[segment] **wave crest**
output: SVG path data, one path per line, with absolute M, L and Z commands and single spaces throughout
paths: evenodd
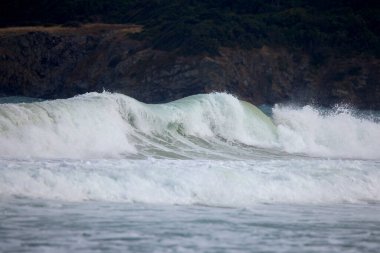
M 272 120 L 256 107 L 246 102 L 241 101 L 229 94 L 219 93 L 196 95 L 165 104 L 145 104 L 124 95 L 105 93 L 90 93 L 69 99 L 39 102 L 26 104 L 0 104 L 0 156 L 11 158 L 39 157 L 48 158 L 101 158 L 126 156 L 143 157 L 200 158 L 245 158 L 266 152 L 280 154 L 284 152 L 326 157 L 380 159 L 380 124 L 372 120 L 358 117 L 347 111 L 335 111 L 326 113 L 309 106 L 298 108 L 275 106 L 273 110 Z

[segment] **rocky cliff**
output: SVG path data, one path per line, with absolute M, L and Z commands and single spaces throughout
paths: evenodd
M 221 48 L 219 55 L 210 57 L 206 55 L 190 56 L 182 56 L 174 52 L 168 52 L 151 49 L 144 42 L 132 40 L 127 36 L 131 33 L 138 32 L 143 28 L 138 26 L 128 25 L 108 25 L 95 24 L 74 28 L 48 27 L 8 28 L 0 29 L 0 94 L 4 96 L 15 95 L 43 98 L 64 98 L 91 91 L 99 91 L 106 90 L 123 93 L 144 102 L 155 103 L 174 100 L 188 95 L 218 91 L 226 91 L 255 104 L 287 102 L 304 104 L 311 103 L 328 106 L 338 103 L 347 103 L 363 109 L 380 109 L 380 59 L 359 55 L 348 58 L 340 58 L 333 55 L 321 63 L 315 63 L 309 55 L 280 48 L 264 48 L 249 50 Z

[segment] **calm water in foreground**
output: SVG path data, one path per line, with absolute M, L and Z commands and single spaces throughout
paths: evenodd
M 21 199 L 14 199 L 1 202 L 0 251 L 5 252 L 172 252 L 374 252 L 378 252 L 380 247 L 380 204 L 307 205 L 259 205 L 249 208 L 223 208 L 200 206 L 188 206 L 129 204 L 98 202 L 74 203 Z

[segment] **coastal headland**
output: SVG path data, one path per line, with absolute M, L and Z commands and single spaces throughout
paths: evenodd
M 54 6 L 46 5 L 43 0 L 36 1 L 36 6 L 30 6 L 21 0 L 2 6 L 3 15 L 0 22 L 0 96 L 24 96 L 48 99 L 65 98 L 92 91 L 108 91 L 122 93 L 147 103 L 158 103 L 170 101 L 190 95 L 218 91 L 225 91 L 254 104 L 292 103 L 331 106 L 338 104 L 347 104 L 360 109 L 380 109 L 380 33 L 378 28 L 379 4 L 375 1 L 308 1 L 304 2 L 287 0 L 277 1 L 170 1 L 95 1 L 90 5 L 84 0 L 77 1 L 66 0 Z
M 338 103 L 348 103 L 360 108 L 373 109 L 380 109 L 380 60 L 372 57 L 358 56 L 350 58 L 331 58 L 321 66 L 312 65 L 309 55 L 291 52 L 283 48 L 273 48 L 264 46 L 258 49 L 220 48 L 220 54 L 215 56 L 205 55 L 185 56 L 171 52 L 154 49 L 148 46 L 142 41 L 130 39 L 127 34 L 140 32 L 143 27 L 135 25 L 120 25 L 91 24 L 78 27 L 16 27 L 0 29 L 0 90 L 3 96 L 15 95 L 42 98 L 65 98 L 86 92 L 107 90 L 122 93 L 142 101 L 153 103 L 170 101 L 190 95 L 215 91 L 226 91 L 255 104 L 266 103 L 270 104 L 281 102 L 312 103 L 328 106 Z

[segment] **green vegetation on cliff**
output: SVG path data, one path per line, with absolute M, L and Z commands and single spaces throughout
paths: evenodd
M 329 53 L 344 55 L 363 53 L 380 57 L 380 1 L 376 0 L 5 0 L 0 3 L 0 26 L 17 25 L 56 24 L 74 25 L 79 22 L 135 23 L 144 25 L 146 29 L 142 33 L 134 35 L 136 39 L 144 39 L 150 41 L 153 47 L 165 50 L 176 50 L 184 54 L 196 54 L 201 53 L 218 54 L 218 48 L 222 46 L 227 47 L 255 48 L 265 45 L 286 47 L 292 49 L 303 50 L 311 54 L 316 64 L 320 64 Z

